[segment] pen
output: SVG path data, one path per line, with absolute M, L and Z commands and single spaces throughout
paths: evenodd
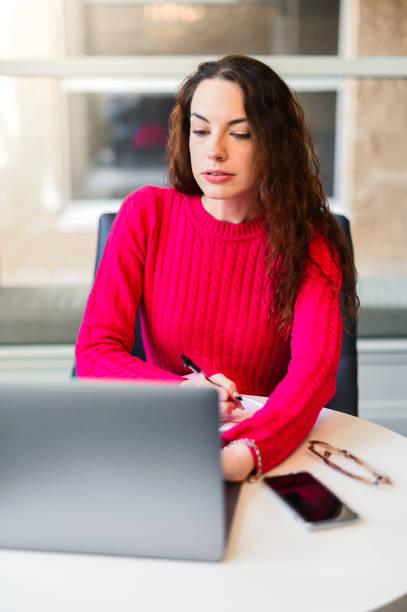
M 212 380 L 188 357 L 182 354 L 180 356 L 185 366 L 188 367 L 198 374 L 202 374 L 207 381 L 214 385 L 219 387 L 224 388 L 222 385 Z M 239 395 L 234 395 L 230 394 L 230 397 L 238 404 L 243 398 Z

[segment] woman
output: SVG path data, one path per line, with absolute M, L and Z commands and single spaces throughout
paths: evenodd
M 114 222 L 87 304 L 75 351 L 78 376 L 121 378 L 189 385 L 212 384 L 185 378 L 191 371 L 183 365 L 179 354 L 187 355 L 221 386 L 219 393 L 221 418 L 236 423 L 222 434 L 222 466 L 225 478 L 240 481 L 252 473 L 259 475 L 288 456 L 310 431 L 323 405 L 333 396 L 340 351 L 342 325 L 338 296 L 342 286 L 344 315 L 350 321 L 356 314 L 356 275 L 347 241 L 329 212 L 311 139 L 305 128 L 302 110 L 285 83 L 267 65 L 248 57 L 235 55 L 203 64 L 182 84 L 170 121 L 168 151 L 170 188 L 144 187 L 127 196 Z M 146 362 L 131 356 L 136 312 L 139 305 Z M 235 398 L 238 393 L 269 396 L 263 408 L 254 413 L 242 409 Z

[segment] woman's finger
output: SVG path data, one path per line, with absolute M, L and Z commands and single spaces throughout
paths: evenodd
M 254 411 L 247 410 L 238 408 L 236 408 L 230 413 L 229 418 L 230 422 L 234 422 L 235 423 L 240 422 L 246 419 L 251 417 L 254 413 Z
M 209 379 L 226 390 L 228 394 L 233 394 L 237 392 L 237 389 L 236 384 L 221 373 L 217 373 L 215 374 L 210 376 Z
M 236 407 L 234 403 L 232 402 L 219 402 L 219 408 L 220 418 L 221 422 L 229 422 L 231 419 L 231 415 L 233 411 Z

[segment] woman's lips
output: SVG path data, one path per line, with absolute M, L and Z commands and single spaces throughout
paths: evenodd
M 213 183 L 221 183 L 225 182 L 229 180 L 234 176 L 233 174 L 220 171 L 207 171 L 209 172 L 204 172 L 203 175 L 208 182 Z

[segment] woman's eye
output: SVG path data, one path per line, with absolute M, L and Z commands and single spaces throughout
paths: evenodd
M 232 136 L 236 138 L 237 139 L 247 139 L 251 138 L 251 134 L 249 133 L 232 133 Z
M 198 136 L 203 136 L 208 133 L 207 130 L 203 130 L 195 129 L 196 130 L 192 130 L 193 134 L 197 135 Z

